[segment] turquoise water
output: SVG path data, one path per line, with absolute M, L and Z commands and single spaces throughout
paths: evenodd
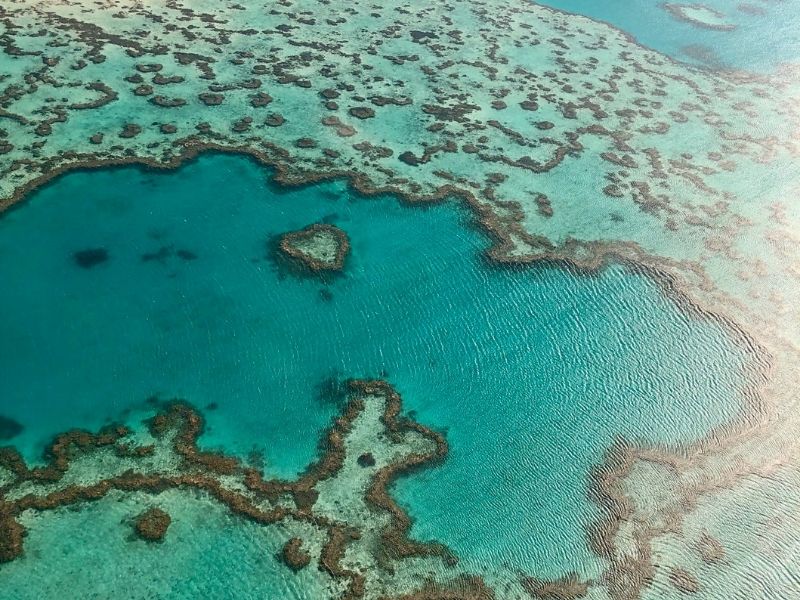
M 74 173 L 57 179 L 0 219 L 0 366 L 0 412 L 26 427 L 13 441 L 34 459 L 52 434 L 74 426 L 95 427 L 141 407 L 148 396 L 183 397 L 201 407 L 215 403 L 202 443 L 246 456 L 254 449 L 266 454 L 268 472 L 291 476 L 315 456 L 318 436 L 338 407 L 323 383 L 336 377 L 387 377 L 404 396 L 406 408 L 425 424 L 446 432 L 452 452 L 443 465 L 400 481 L 394 492 L 415 518 L 414 535 L 449 543 L 470 567 L 505 566 L 551 577 L 569 569 L 592 574 L 597 567 L 584 542 L 583 528 L 596 512 L 586 498 L 586 474 L 617 434 L 668 444 L 695 440 L 736 413 L 745 355 L 716 324 L 688 316 L 661 294 L 654 283 L 616 266 L 589 278 L 556 268 L 504 269 L 487 263 L 482 254 L 489 241 L 471 225 L 470 215 L 456 203 L 411 208 L 389 197 L 363 198 L 338 182 L 285 190 L 270 184 L 268 170 L 243 157 L 208 155 L 170 174 L 127 168 Z M 326 282 L 289 273 L 269 257 L 272 237 L 318 221 L 332 222 L 347 232 L 353 246 L 343 275 Z M 94 266 L 76 264 L 75 253 L 90 250 L 99 257 Z
M 30 600 L 65 598 L 105 600 L 111 598 L 213 598 L 279 599 L 286 598 L 318 599 L 324 584 L 322 573 L 313 568 L 292 575 L 275 557 L 289 536 L 273 528 L 264 528 L 232 516 L 217 503 L 186 493 L 171 491 L 158 496 L 157 505 L 171 512 L 173 522 L 163 543 L 154 546 L 134 537 L 130 518 L 153 505 L 144 494 L 114 495 L 76 510 L 64 509 L 34 517 L 26 541 L 26 556 L 0 568 L 3 580 L 0 596 L 5 599 Z
M 787 0 L 780 2 L 731 2 L 727 0 L 704 0 L 699 3 L 723 14 L 726 22 L 736 26 L 732 31 L 719 31 L 701 28 L 674 18 L 664 9 L 662 0 L 609 0 L 602 2 L 587 0 L 540 0 L 540 4 L 606 21 L 633 36 L 641 43 L 679 60 L 705 66 L 740 69 L 769 73 L 782 64 L 796 63 L 800 54 L 800 6 L 796 0 Z M 699 50 L 700 45 L 710 49 L 712 54 L 700 59 L 691 49 Z M 698 4 L 691 1 L 676 4 Z

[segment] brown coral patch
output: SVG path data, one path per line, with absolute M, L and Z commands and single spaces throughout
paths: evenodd
M 521 580 L 521 584 L 524 590 L 533 598 L 539 600 L 577 600 L 584 597 L 588 592 L 589 587 L 588 583 L 581 581 L 575 574 L 571 574 L 557 580 L 544 580 L 533 577 L 525 577 Z
M 407 537 L 411 526 L 411 520 L 390 495 L 387 489 L 398 476 L 411 472 L 420 466 L 444 459 L 448 452 L 447 442 L 442 435 L 406 418 L 400 417 L 401 401 L 396 391 L 383 381 L 373 381 L 355 380 L 350 382 L 351 388 L 359 395 L 380 395 L 386 398 L 387 405 L 382 421 L 391 439 L 400 440 L 405 433 L 414 432 L 422 436 L 433 444 L 430 451 L 410 454 L 403 461 L 383 467 L 375 475 L 367 490 L 366 499 L 368 504 L 378 510 L 388 512 L 391 516 L 391 520 L 381 534 L 382 561 L 393 560 L 415 556 L 439 556 L 452 566 L 458 561 L 455 556 L 444 544 L 416 542 Z
M 163 540 L 171 523 L 171 518 L 169 514 L 158 508 L 151 508 L 146 511 L 137 517 L 134 524 L 135 533 L 142 539 L 151 542 L 157 542 Z
M 169 438 L 174 452 L 184 460 L 177 474 L 142 473 L 130 470 L 86 486 L 71 484 L 37 494 L 29 493 L 12 502 L 0 502 L 0 560 L 12 560 L 22 554 L 24 530 L 15 518 L 25 510 L 44 511 L 101 499 L 113 491 L 158 494 L 170 489 L 184 489 L 202 492 L 224 505 L 234 514 L 260 525 L 275 524 L 287 518 L 307 522 L 327 532 L 318 565 L 332 577 L 346 582 L 343 598 L 353 599 L 364 597 L 366 586 L 366 576 L 342 565 L 347 546 L 362 536 L 358 530 L 311 512 L 317 496 L 316 483 L 335 475 L 342 467 L 345 459 L 345 438 L 355 420 L 364 411 L 366 396 L 380 396 L 386 401 L 381 421 L 390 439 L 401 442 L 404 432 L 414 431 L 435 442 L 436 450 L 423 454 L 412 454 L 391 469 L 384 469 L 370 488 L 373 507 L 392 506 L 392 520 L 401 522 L 386 529 L 392 533 L 383 538 L 384 552 L 390 556 L 408 556 L 449 555 L 443 546 L 403 541 L 400 536 L 409 522 L 390 501 L 385 487 L 395 474 L 417 467 L 441 453 L 443 438 L 419 425 L 400 416 L 400 396 L 386 382 L 357 380 L 348 383 L 353 394 L 346 407 L 325 435 L 322 454 L 297 481 L 264 480 L 258 471 L 245 467 L 235 458 L 198 450 L 197 440 L 204 427 L 203 419 L 192 407 L 180 402 L 172 403 L 148 421 L 150 433 L 157 439 Z M 49 465 L 29 470 L 17 452 L 10 450 L 0 451 L 0 464 L 16 476 L 13 486 L 25 481 L 58 483 L 74 459 L 83 454 L 109 447 L 119 456 L 134 460 L 152 456 L 153 446 L 135 446 L 122 440 L 129 432 L 123 427 L 113 425 L 95 434 L 77 430 L 58 436 L 48 451 Z M 169 515 L 155 508 L 140 515 L 134 523 L 138 535 L 149 541 L 161 540 L 170 524 Z M 301 544 L 294 542 L 284 549 L 292 564 L 300 565 L 306 562 Z M 241 475 L 247 492 L 227 488 L 217 479 L 221 475 Z M 446 590 L 447 598 L 456 598 L 452 587 L 439 587 L 429 584 L 420 598 L 432 598 L 433 590 Z M 294 498 L 297 509 L 274 503 L 286 497 Z M 387 544 L 401 544 L 395 552 Z M 264 508 L 263 501 L 273 503 L 272 508 Z M 473 595 L 468 598 L 488 598 L 492 596 Z M 470 584 L 469 590 L 479 589 Z
M 270 104 L 273 100 L 272 96 L 264 92 L 259 92 L 251 97 L 250 105 L 257 108 L 266 106 Z
M 198 98 L 207 106 L 217 106 L 223 103 L 225 97 L 221 94 L 207 92 L 199 94 Z
M 170 108 L 175 107 L 179 107 L 183 106 L 187 104 L 186 100 L 182 98 L 170 98 L 160 95 L 151 97 L 149 101 L 154 104 L 160 107 Z
M 135 137 L 141 133 L 142 129 L 140 125 L 134 124 L 126 124 L 123 128 L 122 132 L 119 135 L 120 138 L 127 139 Z
M 349 114 L 354 117 L 361 119 L 366 119 L 371 118 L 375 116 L 375 112 L 372 108 L 364 106 L 357 107 L 349 108 Z
M 310 564 L 311 558 L 309 554 L 303 549 L 302 542 L 300 538 L 295 537 L 288 540 L 282 549 L 282 559 L 285 564 L 295 571 L 301 570 Z
M 23 549 L 24 528 L 12 517 L 11 509 L 7 504 L 0 502 L 0 563 L 9 562 L 21 556 Z
M 367 452 L 360 455 L 357 460 L 358 465 L 364 468 L 372 467 L 377 463 L 372 453 Z
M 350 244 L 346 233 L 337 227 L 327 224 L 314 224 L 299 231 L 287 233 L 280 238 L 279 248 L 284 254 L 298 261 L 305 267 L 314 272 L 327 271 L 341 271 L 344 266 L 344 261 L 350 249 Z M 313 255 L 302 247 L 303 244 L 312 241 L 320 235 L 332 236 L 336 247 L 334 256 L 327 260 Z
M 275 127 L 279 127 L 285 123 L 285 119 L 281 114 L 275 113 L 266 118 L 264 122 L 266 126 Z

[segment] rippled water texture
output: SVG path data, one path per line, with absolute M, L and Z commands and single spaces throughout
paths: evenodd
M 314 457 L 320 432 L 337 410 L 334 380 L 353 376 L 386 377 L 404 395 L 405 407 L 421 422 L 446 433 L 452 452 L 442 466 L 413 475 L 397 484 L 395 494 L 416 520 L 413 535 L 450 544 L 468 567 L 519 570 L 555 577 L 570 569 L 591 577 L 600 568 L 584 542 L 584 527 L 597 513 L 587 498 L 587 472 L 617 435 L 666 444 L 694 441 L 733 416 L 740 409 L 744 354 L 717 324 L 686 315 L 650 280 L 614 266 L 595 276 L 579 276 L 560 268 L 505 269 L 487 263 L 482 254 L 489 241 L 471 225 L 471 216 L 454 202 L 424 207 L 406 207 L 393 197 L 362 198 L 340 182 L 286 190 L 269 184 L 270 171 L 245 158 L 213 154 L 167 175 L 130 168 L 75 173 L 59 178 L 0 219 L 0 366 L 0 413 L 25 427 L 12 441 L 34 459 L 52 434 L 72 426 L 95 427 L 141 408 L 148 396 L 183 397 L 201 408 L 213 404 L 203 444 L 246 455 L 256 448 L 267 456 L 267 472 L 290 476 Z M 343 275 L 326 280 L 298 276 L 273 259 L 274 236 L 317 222 L 334 223 L 349 235 L 352 247 Z M 110 558 L 96 568 L 137 589 L 163 589 L 136 576 L 142 564 L 127 554 L 127 544 L 88 539 L 81 544 L 84 553 L 96 542 Z M 41 560 L 30 556 L 0 568 L 17 591 L 49 583 L 30 574 L 38 561 L 59 561 L 59 572 L 69 572 L 70 560 L 86 560 L 43 543 Z M 193 553 L 214 554 L 208 573 L 223 573 L 230 548 L 191 540 L 209 524 L 200 519 L 179 555 L 189 562 Z M 67 512 L 70 522 L 83 518 Z

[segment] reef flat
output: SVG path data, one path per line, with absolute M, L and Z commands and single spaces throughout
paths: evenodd
M 797 155 L 793 79 L 695 71 L 641 47 L 621 32 L 583 18 L 516 2 L 451 2 L 424 8 L 396 7 L 379 10 L 312 1 L 279 3 L 265 11 L 259 3 L 157 4 L 123 9 L 112 2 L 89 12 L 80 1 L 52 5 L 21 0 L 3 8 L 5 62 L 10 65 L 2 98 L 3 150 L 0 166 L 0 198 L 8 206 L 42 182 L 67 169 L 137 161 L 156 166 L 172 166 L 206 148 L 245 151 L 278 168 L 278 181 L 292 183 L 346 175 L 362 192 L 393 191 L 413 201 L 458 196 L 468 201 L 498 241 L 491 253 L 496 260 L 529 261 L 563 256 L 590 267 L 615 254 L 639 260 L 645 254 L 681 261 L 725 262 L 728 255 L 740 255 L 747 271 L 758 271 L 772 249 L 766 231 L 747 238 L 769 246 L 744 256 L 737 244 L 746 229 L 770 229 L 773 201 L 748 202 L 740 181 L 782 171 Z
M 168 169 L 208 149 L 245 153 L 275 167 L 278 182 L 296 184 L 344 176 L 363 193 L 393 192 L 412 203 L 455 197 L 464 200 L 496 242 L 488 254 L 494 263 L 556 262 L 586 273 L 618 260 L 652 276 L 683 308 L 720 319 L 752 354 L 755 374 L 743 393 L 747 406 L 735 420 L 680 448 L 641 440 L 619 440 L 592 476 L 592 493 L 606 515 L 590 533 L 592 549 L 610 565 L 597 586 L 614 598 L 637 597 L 660 581 L 698 595 L 707 588 L 682 561 L 699 540 L 675 534 L 694 508 L 729 492 L 739 503 L 748 501 L 732 490 L 768 472 L 792 479 L 775 465 L 787 464 L 798 453 L 797 372 L 800 333 L 798 212 L 789 200 L 797 193 L 797 79 L 791 66 L 766 75 L 693 69 L 644 48 L 622 32 L 582 17 L 522 3 L 461 1 L 387 7 L 289 0 L 280 3 L 156 2 L 134 7 L 112 2 L 88 6 L 86 2 L 8 2 L 0 10 L 4 69 L 0 121 L 0 203 L 7 208 L 38 186 L 67 170 L 133 162 Z M 74 249 L 73 261 L 94 273 L 107 268 L 110 255 L 97 246 Z M 549 589 L 532 581 L 531 590 Z M 164 263 L 175 257 L 167 247 Z
M 471 201 L 499 239 L 496 257 L 538 257 L 561 251 L 588 263 L 606 253 L 608 241 L 662 253 L 678 239 L 693 259 L 706 250 L 708 216 L 736 231 L 744 217 L 729 174 L 794 156 L 796 145 L 790 134 L 796 119 L 794 104 L 787 102 L 785 81 L 725 77 L 694 71 L 634 44 L 621 32 L 581 18 L 515 2 L 452 2 L 427 8 L 397 7 L 377 10 L 312 1 L 279 3 L 265 12 L 261 5 L 157 3 L 123 10 L 112 3 L 88 12 L 79 1 L 56 5 L 17 1 L 3 8 L 5 51 L 13 71 L 5 77 L 1 195 L 7 205 L 62 169 L 139 160 L 155 165 L 172 165 L 203 148 L 218 147 L 246 150 L 279 167 L 279 181 L 296 182 L 347 174 L 363 190 L 393 190 L 413 200 L 459 195 Z M 575 213 L 591 203 L 594 226 L 574 233 Z M 584 175 L 579 186 L 568 176 L 578 169 Z M 422 21 L 430 24 L 425 31 L 413 29 Z
M 395 561 L 415 556 L 454 562 L 454 558 L 443 545 L 415 543 L 407 538 L 409 520 L 387 493 L 387 485 L 400 473 L 446 455 L 448 447 L 443 437 L 401 416 L 400 397 L 382 381 L 350 381 L 351 400 L 326 435 L 323 455 L 296 481 L 264 480 L 259 472 L 242 464 L 235 458 L 199 450 L 197 440 L 203 429 L 203 418 L 189 405 L 173 402 L 147 421 L 147 429 L 134 432 L 123 426 L 111 426 L 96 434 L 77 429 L 58 436 L 48 450 L 49 464 L 32 468 L 11 448 L 2 449 L 0 463 L 0 561 L 8 563 L 24 555 L 25 528 L 20 522 L 35 514 L 98 501 L 106 497 L 145 492 L 158 496 L 170 490 L 193 490 L 218 502 L 238 517 L 264 527 L 278 527 L 293 534 L 283 552 L 293 570 L 305 569 L 311 561 L 327 578 L 326 595 L 347 598 L 377 597 L 438 598 L 457 593 L 460 597 L 491 598 L 491 591 L 477 578 L 456 577 L 451 583 L 439 582 L 414 589 L 426 580 L 424 567 L 417 563 L 417 572 L 395 573 L 394 564 L 413 569 L 413 563 Z M 162 540 L 171 521 L 170 515 L 158 508 L 152 508 L 136 518 L 135 528 L 141 537 L 150 541 Z M 373 460 L 368 465 L 357 459 L 368 451 Z M 375 583 L 380 572 L 385 581 Z

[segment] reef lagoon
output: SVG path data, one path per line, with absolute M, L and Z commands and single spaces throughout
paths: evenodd
M 799 598 L 800 386 L 800 223 L 798 9 L 794 3 L 702 3 L 463 0 L 395 5 L 319 0 L 159 0 L 145 3 L 13 0 L 0 9 L 0 598 L 321 598 L 403 600 L 578 600 Z
M 741 407 L 747 354 L 718 323 L 686 314 L 649 279 L 621 267 L 582 277 L 561 268 L 513 268 L 494 265 L 482 258 L 489 241 L 474 228 L 474 219 L 454 202 L 424 207 L 407 206 L 392 197 L 363 197 L 339 181 L 286 190 L 269 183 L 270 171 L 243 157 L 212 154 L 166 175 L 136 168 L 70 174 L 45 187 L 0 222 L 0 278 L 7 284 L 0 311 L 4 315 L 2 395 L 6 414 L 26 427 L 15 441 L 31 461 L 38 458 L 46 441 L 77 423 L 94 431 L 109 422 L 138 422 L 149 398 L 183 398 L 203 410 L 208 424 L 200 445 L 263 461 L 265 474 L 293 478 L 316 457 L 318 439 L 341 406 L 344 378 L 384 378 L 397 389 L 414 419 L 445 434 L 451 450 L 442 464 L 399 481 L 393 492 L 414 519 L 413 537 L 447 543 L 462 560 L 460 566 L 481 572 L 502 568 L 553 579 L 575 570 L 584 577 L 598 575 L 596 561 L 586 544 L 585 527 L 600 514 L 587 495 L 590 471 L 618 435 L 670 446 L 696 441 L 735 415 Z M 297 272 L 275 257 L 274 237 L 319 221 L 346 230 L 352 249 L 342 274 L 327 279 Z M 27 569 L 25 558 L 2 568 L 15 589 L 38 595 L 33 569 L 55 550 L 43 547 Z M 112 560 L 99 548 L 91 551 L 114 565 L 140 569 L 120 542 L 120 558 Z M 107 258 L 98 264 L 80 264 L 75 253 L 102 248 Z M 224 545 L 217 560 L 225 565 L 230 559 Z M 196 550 L 193 534 L 187 533 L 182 542 Z M 143 594 L 154 582 L 139 580 Z

